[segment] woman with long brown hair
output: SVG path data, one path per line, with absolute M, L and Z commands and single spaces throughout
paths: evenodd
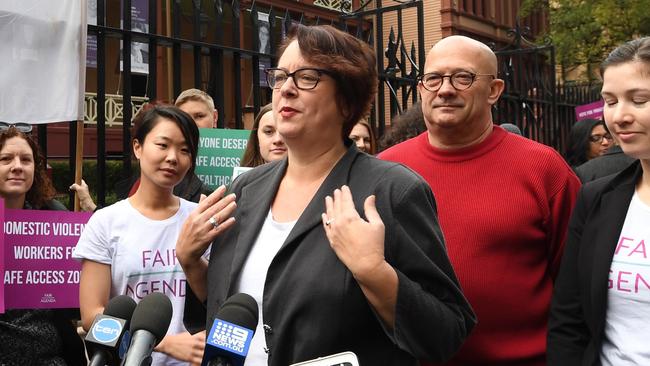
M 549 365 L 569 366 L 578 365 L 650 365 L 650 351 L 648 347 L 650 328 L 645 326 L 650 308 L 650 264 L 647 253 L 647 244 L 650 238 L 650 133 L 650 36 L 622 44 L 611 52 L 601 65 L 600 69 L 603 82 L 601 93 L 604 103 L 603 116 L 611 135 L 627 156 L 639 159 L 619 173 L 587 183 L 582 187 L 569 224 L 568 237 L 550 311 L 547 359 Z
M 279 160 L 285 157 L 287 153 L 287 148 L 283 141 L 282 136 L 278 133 L 272 111 L 272 104 L 267 104 L 261 108 L 254 121 L 243 158 L 242 157 L 241 167 L 255 167 L 272 161 Z

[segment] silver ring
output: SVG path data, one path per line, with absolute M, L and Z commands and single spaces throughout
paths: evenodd
M 212 228 L 217 229 L 219 225 L 219 224 L 215 218 L 216 217 L 209 217 L 211 218 L 207 221 L 214 227 Z
M 326 226 L 330 226 L 331 223 L 334 222 L 334 218 L 330 219 L 328 219 L 325 223 Z

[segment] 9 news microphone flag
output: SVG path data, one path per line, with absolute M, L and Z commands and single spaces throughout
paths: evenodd
M 217 313 L 210 331 L 206 339 L 202 366 L 243 366 L 258 322 L 258 305 L 255 299 L 250 295 L 243 293 L 238 293 L 227 299 Z

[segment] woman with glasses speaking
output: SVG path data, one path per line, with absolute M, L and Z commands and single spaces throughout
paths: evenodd
M 215 200 L 205 200 L 189 218 L 177 244 L 177 256 L 187 275 L 189 284 L 201 300 L 206 300 L 210 327 L 221 304 L 234 293 L 246 292 L 256 298 L 259 308 L 259 321 L 245 364 L 281 366 L 340 352 L 353 351 L 363 365 L 416 365 L 419 359 L 445 361 L 458 349 L 474 325 L 475 317 L 461 291 L 445 250 L 443 237 L 437 219 L 434 198 L 427 184 L 417 175 L 398 164 L 381 161 L 359 151 L 348 137 L 353 126 L 369 111 L 377 86 L 376 59 L 370 48 L 363 42 L 330 26 L 298 26 L 293 29 L 281 49 L 277 68 L 267 69 L 267 83 L 273 90 L 273 111 L 278 129 L 288 148 L 288 158 L 258 167 L 239 176 L 233 183 L 230 195 L 215 204 L 222 206 L 236 197 L 236 211 L 232 218 L 206 214 Z M 213 239 L 209 264 L 199 256 Z

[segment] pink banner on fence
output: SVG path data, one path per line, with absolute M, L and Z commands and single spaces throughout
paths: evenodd
M 595 102 L 584 105 L 577 106 L 575 107 L 576 121 L 587 119 L 598 119 L 596 120 L 602 119 L 603 113 L 604 101 L 600 100 L 600 101 Z
M 74 308 L 79 306 L 79 293 L 80 263 L 72 258 L 72 251 L 91 214 L 62 211 L 5 210 L 3 223 L 4 233 L 4 292 L 5 308 Z

